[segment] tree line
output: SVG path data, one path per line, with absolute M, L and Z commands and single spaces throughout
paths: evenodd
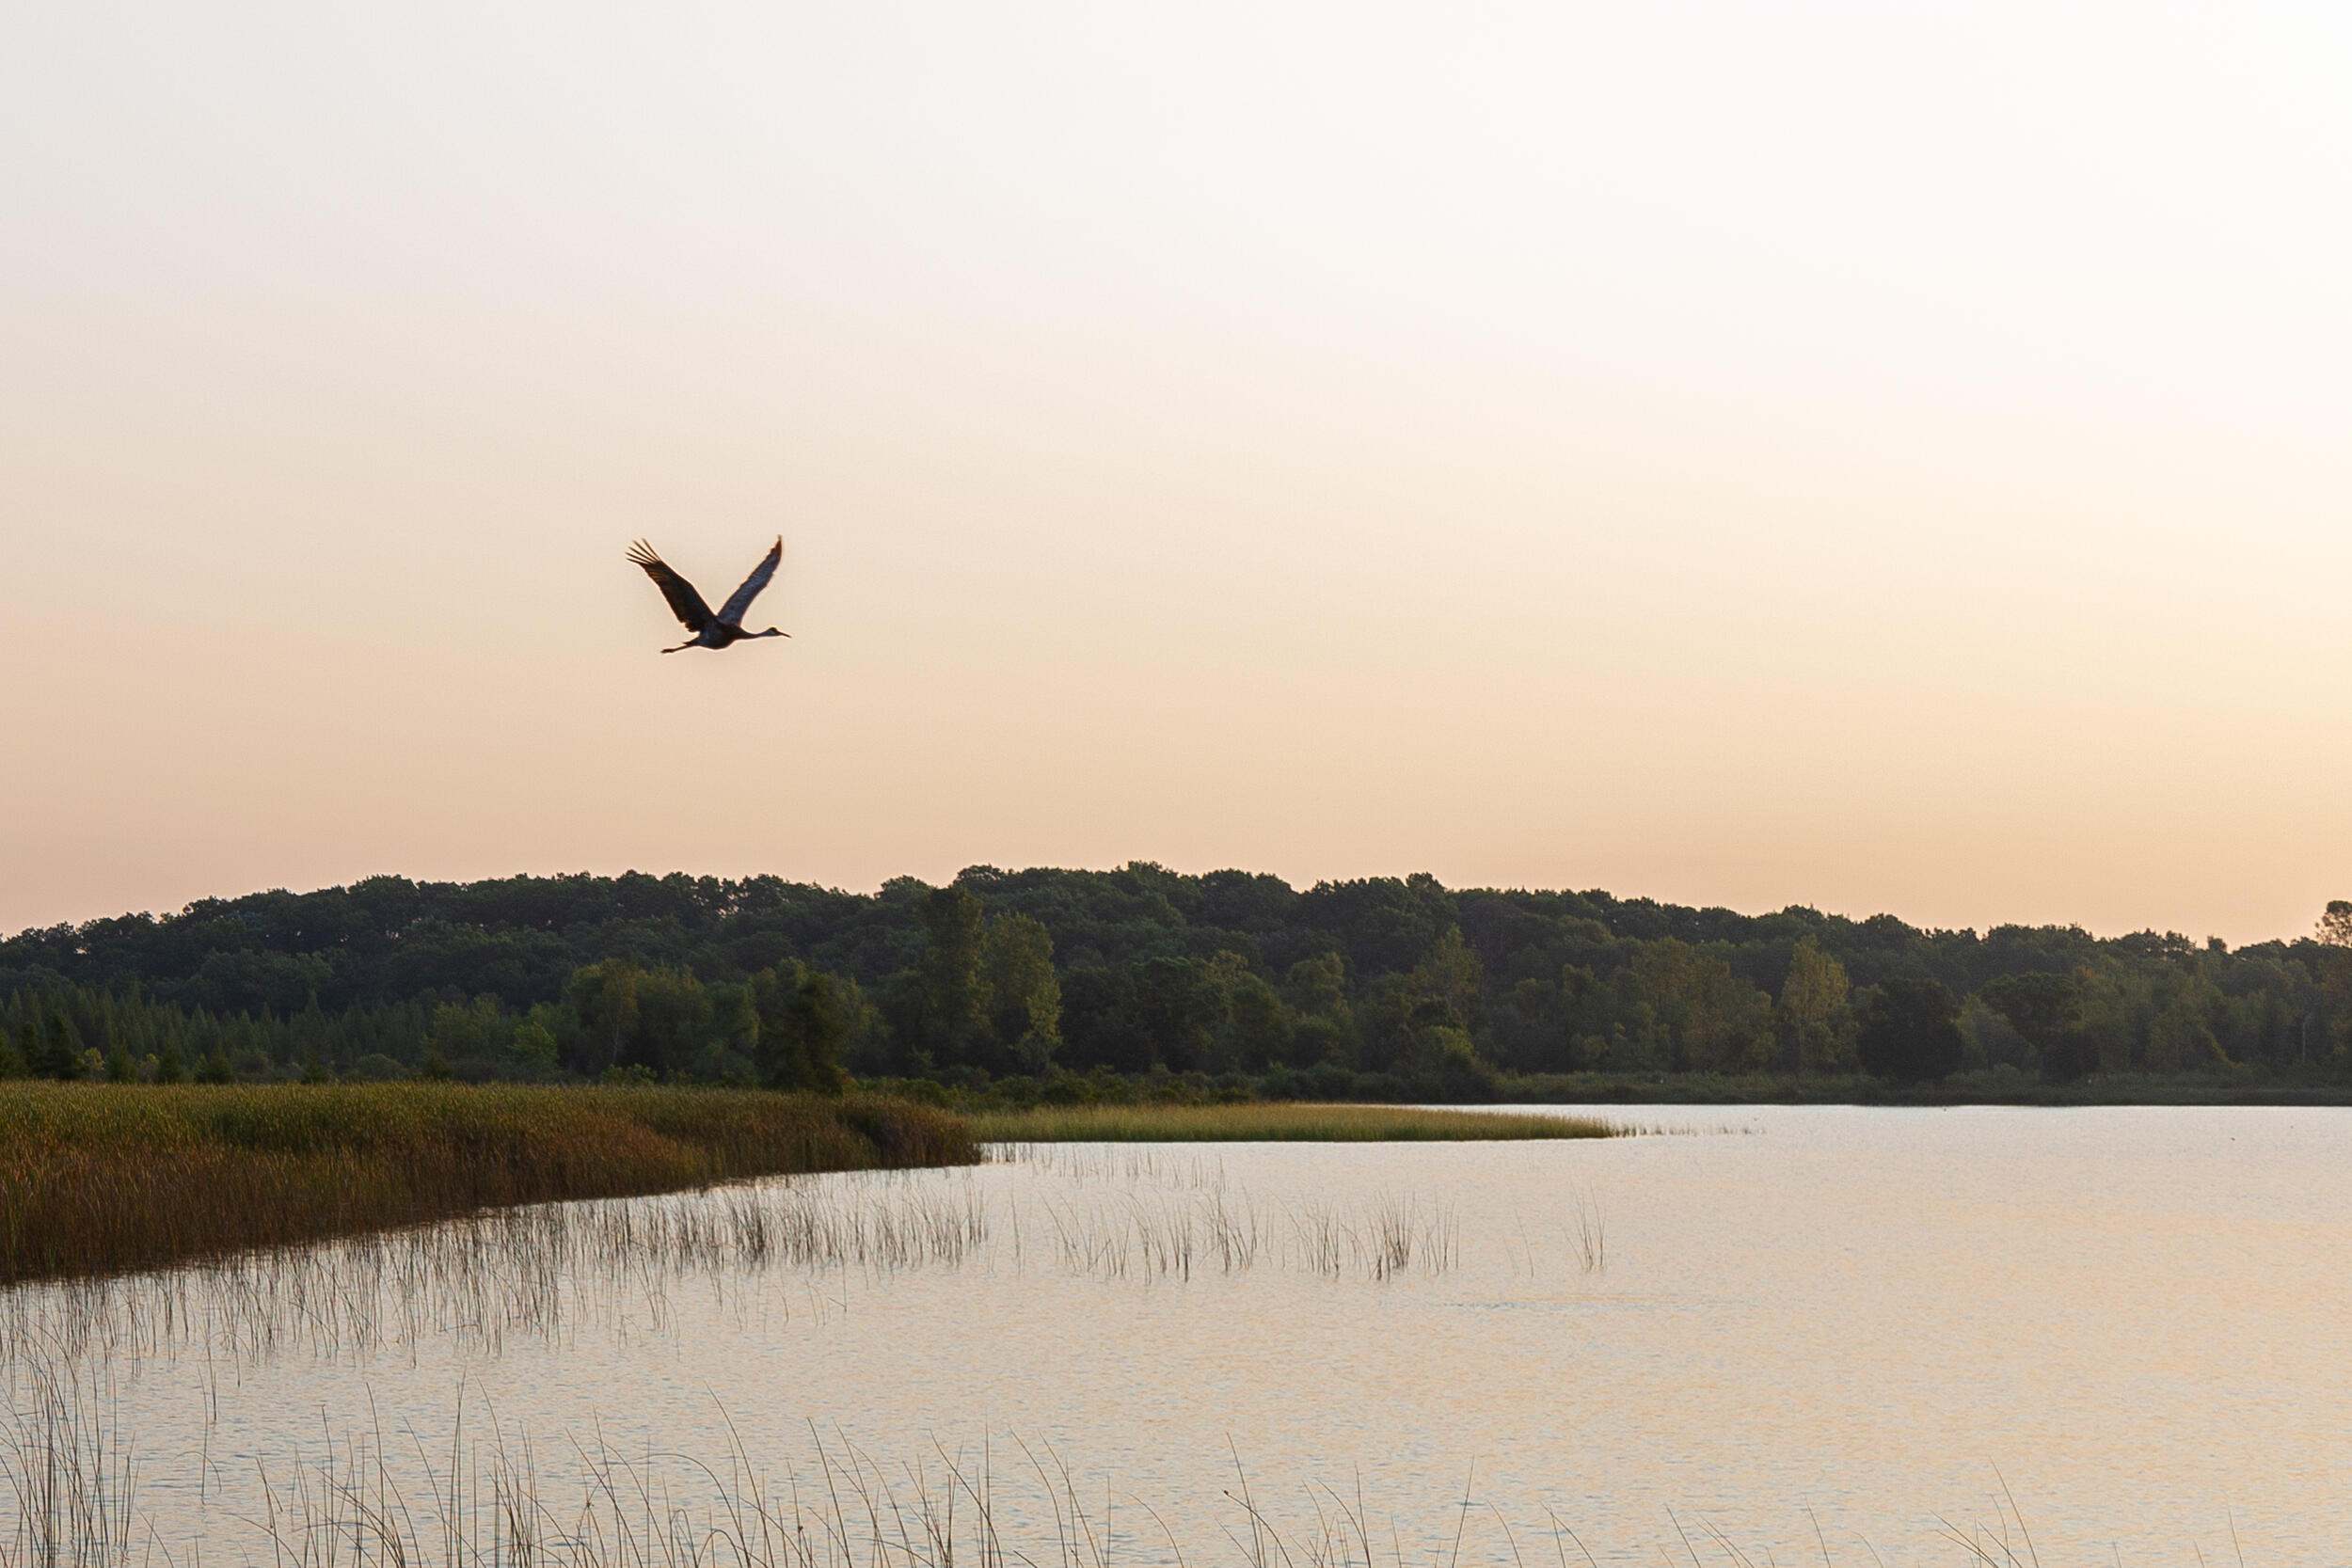
M 970 1085 L 1098 1075 L 1195 1075 L 1283 1091 L 1481 1099 L 1502 1077 L 1570 1073 L 1850 1075 L 1928 1083 L 1960 1073 L 2064 1083 L 2098 1074 L 2352 1076 L 2352 901 L 2330 904 L 2312 937 L 2240 947 L 2150 932 L 2102 940 L 2071 927 L 1919 929 L 1885 914 L 1858 921 L 1798 907 L 1756 916 L 1589 892 L 1448 889 L 1427 875 L 1292 885 L 1235 870 L 1190 876 L 1137 863 L 1114 871 L 968 869 L 943 888 L 902 878 L 867 895 L 777 879 L 587 875 L 429 884 L 387 876 L 310 894 L 273 892 L 22 933 L 0 942 L 0 1073 L 143 1080 L 437 1076 L 553 1080 L 625 1077 L 836 1090 L 849 1075 Z

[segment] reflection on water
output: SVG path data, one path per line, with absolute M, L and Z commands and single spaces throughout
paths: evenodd
M 999 1551 L 1084 1568 L 1131 1561 L 1416 1562 L 1689 1561 L 1720 1560 L 1958 1561 L 1955 1529 L 1997 1560 L 2108 1560 L 2321 1562 L 2352 1558 L 2343 1489 L 2351 1462 L 2350 1112 L 2299 1110 L 1901 1111 L 1796 1107 L 1739 1112 L 1752 1135 L 1511 1144 L 1049 1147 L 973 1170 L 803 1179 L 677 1197 L 527 1211 L 230 1267 L 0 1296 L 0 1331 L 22 1450 L 50 1400 L 135 1450 L 142 1538 L 180 1558 L 271 1555 L 252 1520 L 352 1497 L 359 1477 L 430 1502 L 443 1532 L 408 1554 L 499 1540 L 466 1518 L 512 1516 L 516 1497 L 568 1523 L 622 1458 L 658 1518 L 779 1520 L 808 1567 L 924 1562 Z M 1657 1108 L 1640 1121 L 1716 1131 L 1724 1113 Z M 834 1518 L 811 1498 L 857 1476 Z M 532 1547 L 559 1560 L 563 1529 Z

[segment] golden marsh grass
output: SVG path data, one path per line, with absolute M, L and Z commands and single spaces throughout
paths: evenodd
M 421 1085 L 220 1086 L 13 1084 L 0 1085 L 0 1283 L 112 1274 L 258 1248 L 289 1246 L 529 1203 L 647 1195 L 765 1175 L 969 1164 L 980 1153 L 962 1122 L 948 1114 L 895 1101 L 679 1088 L 570 1088 Z

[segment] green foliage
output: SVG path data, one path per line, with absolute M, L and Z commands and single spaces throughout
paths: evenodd
M 2084 1022 L 2084 987 L 2079 973 L 2032 973 L 2004 976 L 1990 983 L 1979 993 L 1978 1000 L 1997 1013 L 2033 1052 L 2042 1077 L 2050 1083 L 2074 1083 L 2097 1069 L 2099 1057 L 2098 1043 Z
M 2018 1075 L 2022 1082 L 2035 1070 L 2037 1054 L 2020 1033 L 1979 994 L 1963 1002 L 1957 1021 L 1964 1044 L 1965 1070 L 1995 1069 Z
M 1845 967 L 1821 947 L 1817 938 L 1807 935 L 1795 943 L 1774 1012 L 1774 1025 L 1781 1042 L 1780 1064 L 1786 1070 L 1803 1073 L 1849 1071 L 1855 1064 L 1855 1022 L 1849 1002 L 1850 986 Z
M 1645 1057 L 1672 1070 L 1727 1071 L 1754 1070 L 1770 1065 L 1774 1055 L 1771 997 L 1737 974 L 1724 955 L 1669 938 L 1642 945 L 1629 969 L 1624 989 L 1631 1020 L 1646 1041 Z
M 751 992 L 756 1014 L 758 1081 L 767 1087 L 837 1095 L 846 1088 L 847 1077 L 841 1063 L 861 1031 L 867 1027 L 868 1007 L 854 983 L 789 959 L 755 978 Z
M 72 1081 L 85 1076 L 84 1045 L 82 1036 L 74 1022 L 62 1010 L 47 1014 L 38 1036 L 38 1052 L 33 1063 L 34 1071 L 40 1076 L 62 1081 Z
M 1499 1078 L 1494 1069 L 1479 1056 L 1467 1031 L 1443 1026 L 1435 1032 L 1436 1077 L 1441 1100 L 1457 1103 L 1490 1101 L 1496 1098 Z
M 2227 1060 L 2210 1025 L 2195 1005 L 2178 1001 L 2160 1011 L 2152 1022 L 2140 1066 L 2152 1073 L 2174 1073 L 2212 1066 L 2227 1066 Z
M 924 942 L 917 967 L 922 1007 L 916 1026 L 922 1037 L 922 1047 L 937 1060 L 958 1059 L 969 1054 L 987 1030 L 988 999 L 982 971 L 984 930 L 984 910 L 978 899 L 960 886 L 934 891 L 921 904 L 921 919 Z
M 1410 974 L 1416 999 L 1415 1013 L 1436 1025 L 1466 1032 L 1476 1024 L 1482 1012 L 1483 965 L 1465 942 L 1459 928 L 1449 928 L 1436 940 Z
M 508 1041 L 508 1053 L 516 1076 L 527 1081 L 541 1081 L 554 1077 L 560 1069 L 561 1056 L 558 1036 L 535 1008 L 532 1014 L 516 1024 Z
M 508 1054 L 516 1022 L 493 996 L 480 996 L 468 1003 L 443 1003 L 433 1009 L 424 1046 L 425 1077 L 463 1077 L 475 1081 L 494 1075 L 498 1062 Z
M 979 979 L 982 1014 L 990 1047 L 988 1067 L 1037 1075 L 1048 1069 L 1060 1044 L 1060 986 L 1054 965 L 1052 939 L 1043 925 L 1028 915 L 1014 913 L 990 920 L 981 943 Z
M 2069 927 L 1922 931 L 1886 915 L 1857 922 L 1798 907 L 1761 916 L 1669 906 L 1599 892 L 1450 891 L 1427 876 L 1290 886 L 1239 871 L 1194 877 L 1138 863 L 1110 872 L 971 868 L 942 888 L 900 878 L 871 896 L 760 879 L 562 877 L 437 885 L 379 877 L 344 889 L 200 901 L 176 915 L 97 921 L 0 940 L 0 1073 L 109 1074 L 118 1048 L 158 1079 L 360 1079 L 445 1071 L 457 1080 L 596 1081 L 608 1073 L 669 1084 L 838 1082 L 838 1073 L 929 1077 L 957 1087 L 1089 1074 L 1337 1075 L 1422 1098 L 1483 1092 L 1458 1055 L 1462 1039 L 1481 1070 L 1845 1078 L 1859 1066 L 1860 998 L 1901 979 L 1933 980 L 1959 1001 L 1963 1067 L 2069 1084 L 2089 1075 L 2274 1073 L 2352 1081 L 2352 902 L 2331 903 L 2312 939 L 2237 949 L 2155 932 L 2101 941 Z
M 1873 1076 L 1900 1083 L 1920 1084 L 1942 1080 L 1961 1069 L 1964 1058 L 1964 1043 L 1955 1022 L 1959 1005 L 1940 983 L 1931 979 L 1899 976 L 1882 983 L 1867 998 L 1862 1012 L 1857 1046 L 1862 1067 Z
M 572 974 L 564 998 L 574 1025 L 575 1048 L 571 1054 L 574 1069 L 593 1076 L 620 1064 L 638 1037 L 637 981 L 642 972 L 633 962 L 609 959 L 581 968 Z
M 1263 1072 L 1278 1065 L 1291 1063 L 1300 1022 L 1272 984 L 1235 955 L 1225 955 L 1231 958 L 1225 999 L 1227 1038 L 1219 1054 L 1243 1071 Z

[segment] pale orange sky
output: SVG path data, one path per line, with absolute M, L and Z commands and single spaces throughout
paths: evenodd
M 16 21 L 0 69 L 0 931 L 276 885 L 588 868 L 772 873 L 860 888 L 976 863 L 1243 865 L 1295 879 L 1428 869 L 1453 884 L 1570 885 L 1759 911 L 1796 902 L 1946 926 L 2058 921 L 2252 940 L 2304 932 L 2328 896 L 2352 896 L 2352 13 L 2341 6 L 2121 4 L 1024 4 L 340 7 L 48 6 Z M 716 601 L 781 531 L 788 557 L 759 613 L 795 640 L 660 658 L 676 629 L 622 549 L 644 533 Z

